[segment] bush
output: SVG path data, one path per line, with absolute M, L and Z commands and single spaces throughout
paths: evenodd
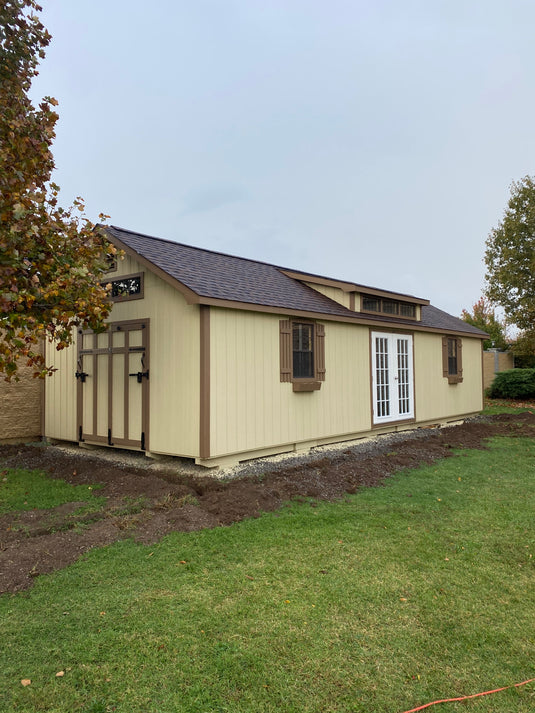
M 489 397 L 494 398 L 527 399 L 535 398 L 535 369 L 513 369 L 498 373 L 495 378 L 489 390 Z

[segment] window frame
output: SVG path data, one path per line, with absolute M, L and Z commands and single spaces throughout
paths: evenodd
M 462 354 L 462 338 L 456 336 L 448 335 L 442 338 L 442 361 L 443 377 L 448 379 L 448 384 L 455 384 L 462 383 L 463 379 Z M 455 355 L 450 357 L 450 347 L 454 345 L 455 351 Z M 452 371 L 452 364 L 451 359 L 455 359 L 455 369 Z
M 305 392 L 316 391 L 321 388 L 321 384 L 325 379 L 325 349 L 324 345 L 325 335 L 324 324 L 303 318 L 296 318 L 287 320 L 280 320 L 279 324 L 280 346 L 280 382 L 292 383 L 293 392 Z M 311 344 L 312 376 L 295 376 L 294 341 L 294 328 L 302 325 L 311 326 Z
M 103 286 L 137 278 L 140 280 L 140 289 L 138 293 L 113 296 L 110 291 L 109 299 L 113 302 L 124 302 L 144 298 L 144 272 L 134 273 L 125 275 L 115 276 L 115 279 L 107 280 L 102 283 Z
M 388 316 L 389 318 L 400 319 L 404 319 L 418 321 L 418 316 L 417 305 L 410 302 L 393 298 L 382 297 L 371 295 L 367 293 L 362 293 L 361 298 L 361 311 L 370 314 L 379 314 Z M 378 309 L 369 309 L 364 306 L 366 299 L 378 303 Z M 406 308 L 411 307 L 414 313 L 411 317 L 411 315 L 401 314 L 402 308 Z M 393 307 L 393 311 L 388 311 L 384 309 L 384 303 L 385 303 Z
M 314 330 L 314 323 L 293 321 L 292 324 L 292 378 L 295 380 L 309 380 L 314 379 L 315 375 Z M 297 350 L 296 347 L 296 335 L 297 337 Z

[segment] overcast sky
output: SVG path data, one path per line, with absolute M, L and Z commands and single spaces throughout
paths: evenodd
M 80 194 L 86 201 L 88 217 L 96 221 L 100 212 L 110 214 L 112 224 L 167 239 L 427 298 L 435 305 L 457 316 L 481 297 L 484 273 L 483 258 L 486 237 L 503 215 L 512 181 L 535 172 L 535 2 L 529 0 L 262 0 L 41 0 L 43 21 L 53 38 L 34 85 L 34 98 L 49 94 L 58 99 L 60 116 L 53 150 L 64 204 Z

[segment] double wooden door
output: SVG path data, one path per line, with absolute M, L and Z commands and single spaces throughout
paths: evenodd
M 149 320 L 113 322 L 105 333 L 96 334 L 90 331 L 80 331 L 78 343 L 78 359 L 76 377 L 78 381 L 78 436 L 80 441 L 146 450 L 148 446 L 149 364 Z

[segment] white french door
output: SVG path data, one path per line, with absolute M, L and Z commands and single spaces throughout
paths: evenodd
M 413 418 L 414 414 L 413 361 L 413 344 L 411 335 L 380 332 L 372 332 L 372 356 L 373 420 L 374 424 Z

